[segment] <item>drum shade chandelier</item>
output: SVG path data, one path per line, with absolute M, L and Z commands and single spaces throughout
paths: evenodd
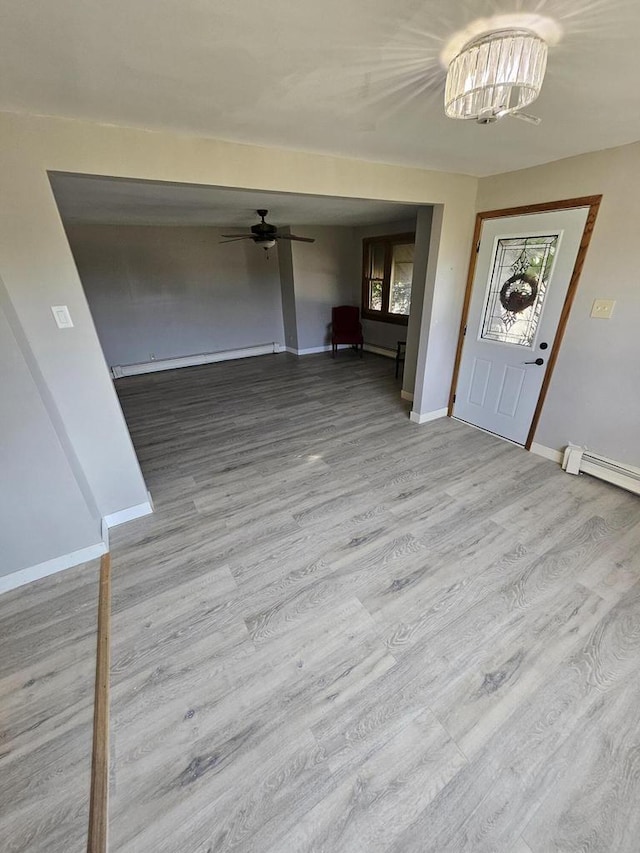
M 547 42 L 533 30 L 526 29 L 506 28 L 484 33 L 468 41 L 451 61 L 448 67 L 445 91 L 445 112 L 448 117 L 456 119 L 474 119 L 482 124 L 492 123 L 505 116 L 509 115 L 538 123 L 539 119 L 520 112 L 536 100 L 540 92 L 547 64 Z

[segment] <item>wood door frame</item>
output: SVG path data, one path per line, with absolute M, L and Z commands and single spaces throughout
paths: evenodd
M 552 346 L 547 368 L 524 447 L 530 451 L 539 421 L 579 282 L 601 201 L 602 195 L 588 196 L 481 212 L 477 212 L 471 251 L 452 379 L 447 414 L 452 417 L 467 322 L 479 249 L 484 221 L 515 216 L 588 207 L 589 210 Z

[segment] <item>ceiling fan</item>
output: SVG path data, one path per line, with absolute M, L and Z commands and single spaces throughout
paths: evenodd
M 262 222 L 252 226 L 249 234 L 231 235 L 221 235 L 226 239 L 219 241 L 222 243 L 232 242 L 250 239 L 266 250 L 273 248 L 278 240 L 286 240 L 312 243 L 315 242 L 314 238 L 309 238 L 301 237 L 290 234 L 279 234 L 277 227 L 266 222 L 265 218 L 268 213 L 267 209 L 259 209 L 256 211 Z

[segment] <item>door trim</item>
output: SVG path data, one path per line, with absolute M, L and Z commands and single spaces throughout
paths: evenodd
M 447 413 L 450 418 L 453 413 L 454 400 L 456 391 L 477 259 L 484 220 L 577 208 L 589 207 L 587 218 L 552 346 L 547 368 L 524 447 L 530 451 L 541 414 L 579 282 L 601 201 L 602 194 L 481 212 L 477 212 L 468 271 Z

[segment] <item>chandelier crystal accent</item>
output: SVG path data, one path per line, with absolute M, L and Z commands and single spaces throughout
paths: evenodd
M 506 115 L 515 114 L 535 101 L 540 92 L 546 68 L 547 58 L 547 43 L 532 31 L 524 29 L 503 29 L 483 34 L 469 41 L 453 59 L 448 68 L 445 92 L 445 112 L 448 117 L 458 119 L 474 119 L 484 124 L 493 122 Z

